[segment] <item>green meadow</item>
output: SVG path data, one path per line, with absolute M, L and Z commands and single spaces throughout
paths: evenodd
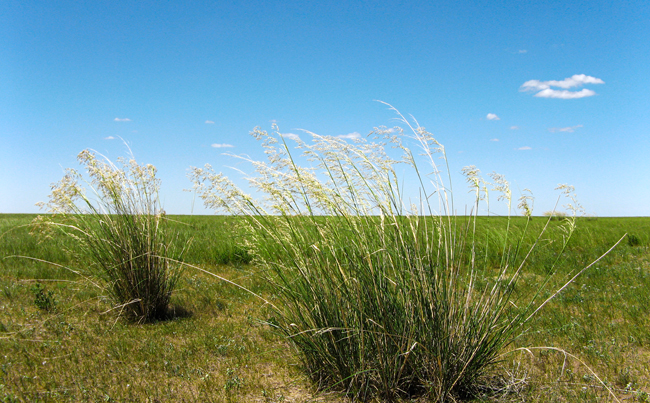
M 186 265 L 173 292 L 166 319 L 133 324 L 106 294 L 106 289 L 84 273 L 91 263 L 69 253 L 75 246 L 71 239 L 55 235 L 47 240 L 30 234 L 33 215 L 0 214 L 0 402 L 120 401 L 291 402 L 345 402 L 351 397 L 335 387 L 317 382 L 305 372 L 305 358 L 288 337 L 273 326 L 276 317 L 269 305 L 279 301 L 276 289 L 267 281 L 268 273 L 250 257 L 243 241 L 242 218 L 230 216 L 169 216 L 165 222 L 178 234 L 174 241 L 181 245 L 190 245 L 183 258 Z M 576 229 L 564 251 L 553 244 L 564 220 L 535 216 L 528 222 L 523 216 L 511 219 L 510 235 L 519 240 L 523 251 L 536 241 L 547 246 L 535 249 L 526 262 L 511 298 L 513 305 L 537 291 L 555 262 L 556 273 L 539 298 L 543 301 L 554 293 L 576 272 L 597 259 L 625 235 L 617 247 L 564 288 L 514 334 L 513 341 L 505 345 L 485 374 L 496 386 L 474 394 L 468 401 L 569 402 L 650 401 L 650 218 L 578 217 Z M 501 255 L 486 251 L 492 243 L 500 244 L 506 217 L 478 217 L 476 259 L 484 258 L 489 266 L 498 266 Z M 400 401 L 428 401 L 429 396 L 414 392 L 394 397 Z M 455 227 L 467 228 L 468 217 L 453 217 Z M 536 237 L 548 222 L 548 228 L 541 240 Z

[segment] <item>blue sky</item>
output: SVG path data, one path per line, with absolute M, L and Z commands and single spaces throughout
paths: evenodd
M 128 142 L 138 161 L 158 167 L 164 205 L 169 214 L 207 213 L 183 190 L 191 186 L 186 176 L 189 167 L 209 163 L 228 174 L 235 161 L 223 152 L 263 157 L 259 146 L 248 134 L 256 125 L 268 130 L 275 121 L 284 133 L 304 129 L 324 135 L 367 134 L 374 126 L 394 124 L 394 114 L 376 100 L 382 100 L 413 116 L 446 146 L 455 187 L 462 201 L 465 187 L 459 174 L 462 166 L 475 165 L 485 173 L 494 171 L 506 175 L 517 198 L 521 188 L 533 190 L 537 215 L 552 208 L 558 193 L 553 190 L 558 183 L 573 184 L 587 213 L 602 216 L 650 216 L 650 3 L 646 1 L 522 1 L 374 2 L 352 1 L 322 2 L 270 1 L 224 2 L 24 1 L 4 0 L 0 5 L 0 213 L 38 213 L 35 202 L 47 200 L 50 184 L 61 179 L 64 167 L 77 167 L 76 154 L 89 147 L 113 159 L 127 154 L 120 137 Z

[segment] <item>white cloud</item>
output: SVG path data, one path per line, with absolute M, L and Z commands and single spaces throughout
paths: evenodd
M 106 140 L 113 140 L 116 138 L 112 136 L 108 136 L 108 137 L 103 138 Z
M 553 133 L 558 132 L 565 132 L 572 133 L 576 130 L 575 129 L 583 127 L 583 125 L 577 125 L 573 126 L 560 128 L 549 128 L 548 130 Z
M 290 139 L 296 141 L 300 140 L 300 136 L 294 133 L 282 133 L 282 136 L 285 138 Z
M 557 87 L 567 89 L 581 86 L 585 84 L 604 84 L 604 81 L 598 78 L 581 74 L 579 75 L 574 75 L 561 81 L 553 80 L 548 81 L 530 80 L 524 83 L 522 86 L 522 91 L 534 91 L 546 89 L 553 87 Z
M 487 119 L 490 120 L 500 120 L 500 119 L 497 115 L 492 113 L 488 113 L 487 115 Z
M 517 149 L 518 150 L 531 150 L 532 148 L 528 146 L 524 146 Z
M 518 126 L 511 126 L 510 129 L 513 130 L 518 130 L 521 128 Z
M 527 50 L 523 49 L 521 50 L 519 50 L 518 53 L 521 54 L 527 53 Z
M 113 120 L 116 122 L 130 122 L 131 120 L 132 119 L 126 118 L 117 118 L 117 117 Z
M 352 133 L 341 135 L 336 136 L 337 138 L 354 140 L 359 139 L 361 136 L 361 134 L 357 132 L 352 132 Z
M 214 143 L 216 144 L 212 144 L 211 147 L 216 148 L 232 148 L 235 146 L 228 144 L 220 144 Z
M 549 89 L 545 89 L 535 94 L 535 97 L 549 98 L 566 99 L 576 99 L 596 95 L 596 92 L 592 90 L 584 89 L 580 91 L 556 90 Z
M 498 138 L 494 138 L 489 141 L 495 142 L 499 142 L 499 139 Z
M 205 123 L 208 124 L 214 124 L 215 122 L 210 120 L 206 120 Z
M 569 91 L 568 89 L 576 87 L 580 87 L 586 84 L 605 84 L 603 80 L 595 77 L 579 74 L 560 81 L 554 80 L 547 81 L 531 80 L 524 83 L 520 88 L 521 92 L 537 91 L 534 97 L 566 99 L 576 99 L 596 95 L 596 91 L 585 89 L 578 91 Z M 563 90 L 552 89 L 551 87 L 561 88 Z

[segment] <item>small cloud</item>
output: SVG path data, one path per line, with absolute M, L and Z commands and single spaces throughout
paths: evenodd
M 531 150 L 532 148 L 528 146 L 524 146 L 517 149 L 518 150 Z
M 355 140 L 360 138 L 361 136 L 361 134 L 357 132 L 352 132 L 352 133 L 341 135 L 335 136 L 338 138 L 342 139 L 346 139 Z
M 549 89 L 545 89 L 535 94 L 535 97 L 549 98 L 566 99 L 576 99 L 596 95 L 595 91 L 587 89 L 583 89 L 580 91 L 556 90 Z
M 282 133 L 282 136 L 285 138 L 290 139 L 295 141 L 299 141 L 300 139 L 299 135 L 292 133 Z
M 519 55 L 520 54 L 524 54 L 527 53 L 527 50 L 523 49 L 522 49 L 518 50 Z
M 211 147 L 216 148 L 232 148 L 235 146 L 228 144 L 222 144 L 214 143 L 216 144 L 212 144 Z
M 510 130 L 518 130 L 521 128 L 518 126 L 512 126 L 511 125 Z
M 500 120 L 500 119 L 497 115 L 492 113 L 488 113 L 487 115 L 487 119 L 490 120 Z
M 535 97 L 565 99 L 576 99 L 596 95 L 596 91 L 585 89 L 578 91 L 569 91 L 568 89 L 576 87 L 580 87 L 586 84 L 605 84 L 603 80 L 595 77 L 579 74 L 560 81 L 554 80 L 547 81 L 531 80 L 524 83 L 520 88 L 521 92 L 539 91 L 535 95 Z M 562 88 L 560 90 L 550 88 L 552 87 Z
M 208 124 L 214 124 L 215 122 L 210 120 L 206 120 L 205 123 Z
M 104 140 L 113 140 L 116 138 L 112 136 L 107 136 L 109 137 L 105 137 Z
M 499 139 L 498 138 L 494 138 L 489 141 L 495 142 L 499 142 Z
M 573 126 L 560 128 L 548 128 L 549 132 L 553 133 L 560 132 L 566 132 L 571 133 L 575 132 L 575 129 L 583 127 L 583 125 L 577 125 Z
M 113 120 L 116 122 L 130 122 L 131 120 L 132 119 L 126 118 L 117 118 L 117 117 Z
M 604 84 L 604 81 L 598 78 L 581 74 L 579 75 L 574 75 L 561 81 L 553 80 L 548 81 L 530 80 L 524 83 L 521 87 L 522 91 L 534 91 L 546 89 L 553 87 L 557 87 L 567 89 L 581 86 L 585 84 Z

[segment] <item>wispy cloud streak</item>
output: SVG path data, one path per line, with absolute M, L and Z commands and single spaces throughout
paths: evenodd
M 282 133 L 282 136 L 285 138 L 296 141 L 300 140 L 300 136 L 294 133 Z
M 352 133 L 341 135 L 335 136 L 338 138 L 342 139 L 346 139 L 355 140 L 360 138 L 361 136 L 361 134 L 357 132 L 352 132 Z
M 548 131 L 553 133 L 560 132 L 566 132 L 571 133 L 575 132 L 576 129 L 583 127 L 583 125 L 576 125 L 574 126 L 558 128 L 557 127 L 549 128 Z

